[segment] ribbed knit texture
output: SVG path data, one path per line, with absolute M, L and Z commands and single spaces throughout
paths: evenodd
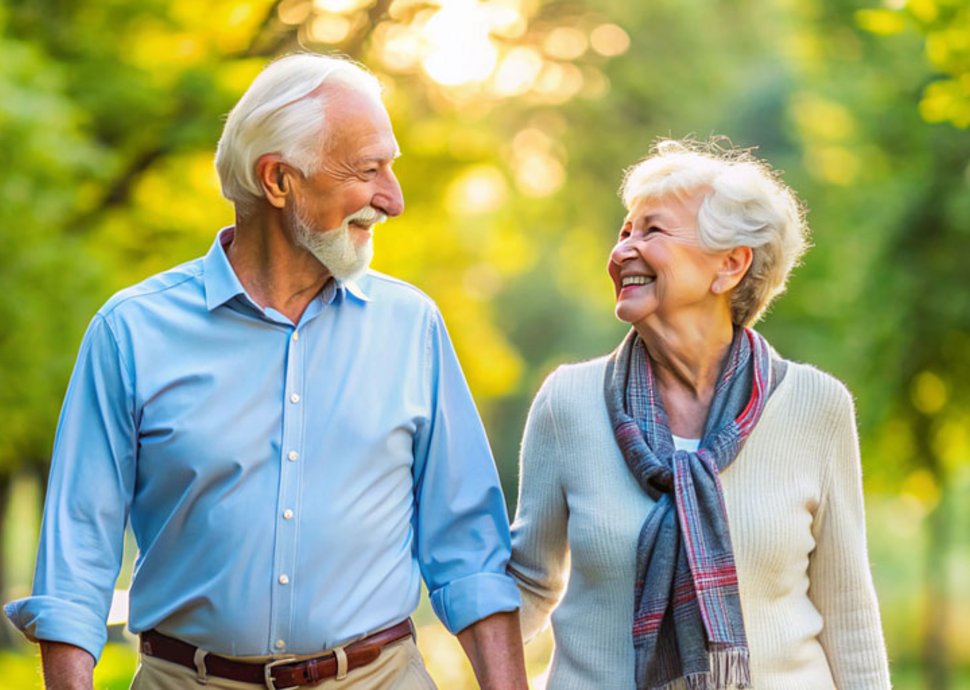
M 860 465 L 852 399 L 840 382 L 810 366 L 792 363 L 740 454 L 722 477 L 751 657 L 752 681 L 757 690 L 882 690 L 891 687 L 877 603 L 867 560 Z M 653 502 L 635 482 L 616 446 L 601 393 L 606 359 L 559 367 L 545 382 L 532 405 L 523 442 L 518 510 L 513 527 L 513 558 L 510 568 L 523 593 L 522 621 L 526 640 L 542 630 L 551 615 L 555 641 L 548 690 L 628 690 L 634 687 L 634 651 L 630 632 L 638 532 Z

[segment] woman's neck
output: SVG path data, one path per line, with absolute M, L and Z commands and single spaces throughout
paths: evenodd
M 713 318 L 695 321 L 691 323 L 638 325 L 637 330 L 645 344 L 653 366 L 654 377 L 669 420 L 671 433 L 686 438 L 697 438 L 701 437 L 722 367 L 733 340 L 734 329 L 729 316 L 725 318 Z

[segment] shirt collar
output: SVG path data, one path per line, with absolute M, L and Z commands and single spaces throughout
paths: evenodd
M 356 280 L 348 280 L 339 284 L 349 293 L 360 301 L 363 302 L 370 302 L 370 297 L 365 293 Z
M 246 296 L 246 292 L 234 271 L 226 255 L 225 248 L 232 241 L 235 231 L 234 227 L 228 226 L 219 231 L 211 248 L 203 260 L 204 270 L 204 281 L 207 310 L 212 311 L 240 295 Z M 326 304 L 332 303 L 338 291 L 344 290 L 361 302 L 369 302 L 370 298 L 363 290 L 355 279 L 346 281 L 329 281 L 320 296 Z
M 225 304 L 238 295 L 245 295 L 245 290 L 235 273 L 226 255 L 224 247 L 232 241 L 235 231 L 234 227 L 230 226 L 219 231 L 211 248 L 203 260 L 205 297 L 207 310 L 211 311 Z

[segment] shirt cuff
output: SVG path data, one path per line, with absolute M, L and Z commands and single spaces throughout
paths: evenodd
M 513 579 L 506 574 L 490 573 L 477 573 L 454 581 L 430 593 L 430 599 L 434 612 L 449 631 L 454 634 L 459 632 L 470 625 L 495 613 L 516 610 L 520 607 L 520 596 Z
M 49 596 L 35 596 L 9 602 L 4 607 L 4 612 L 13 624 L 32 642 L 47 641 L 68 643 L 84 649 L 97 661 L 107 640 L 107 629 L 106 622 L 86 608 L 77 603 Z

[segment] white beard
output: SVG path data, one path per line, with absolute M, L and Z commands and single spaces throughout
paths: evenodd
M 356 280 L 367 270 L 373 257 L 373 242 L 371 237 L 361 246 L 356 246 L 350 231 L 350 224 L 357 221 L 364 225 L 371 226 L 386 220 L 386 215 L 367 205 L 360 210 L 346 217 L 338 228 L 322 231 L 316 230 L 303 218 L 297 209 L 291 214 L 291 222 L 296 243 L 311 253 L 340 282 Z

